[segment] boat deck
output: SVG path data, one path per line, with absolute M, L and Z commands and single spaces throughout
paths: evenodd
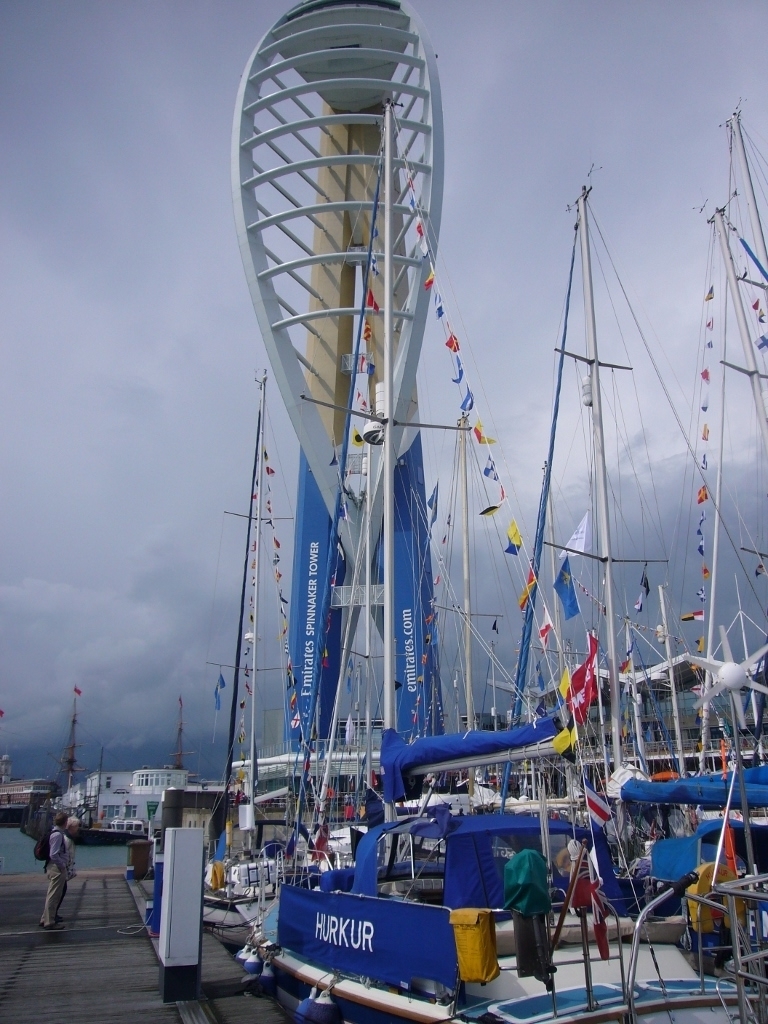
M 139 1019 L 146 1024 L 286 1024 L 288 1018 L 274 1001 L 243 994 L 243 972 L 214 937 L 203 934 L 202 998 L 200 1002 L 163 1004 L 158 991 L 158 962 L 121 869 L 82 870 L 71 883 L 61 910 L 67 929 L 49 933 L 38 927 L 47 885 L 44 873 L 0 876 L 0 1019 L 15 1024 L 44 1020 L 53 1024 L 76 1021 L 80 1024 L 116 1024 Z

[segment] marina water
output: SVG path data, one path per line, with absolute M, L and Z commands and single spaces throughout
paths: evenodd
M 42 872 L 43 865 L 34 858 L 34 840 L 14 828 L 0 828 L 0 871 L 4 874 L 12 874 Z M 76 869 L 97 868 L 126 865 L 127 861 L 128 851 L 126 846 L 91 846 L 77 845 L 76 850 Z

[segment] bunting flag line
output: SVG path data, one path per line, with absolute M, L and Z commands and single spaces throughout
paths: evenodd
M 698 490 L 697 497 L 697 504 L 701 504 L 707 501 L 709 497 L 708 490 L 705 484 Z
M 714 288 L 712 284 L 706 296 L 705 297 L 704 301 L 711 301 L 714 297 Z
M 545 648 L 547 647 L 548 638 L 550 633 L 553 629 L 553 624 L 547 608 L 545 606 L 543 621 L 541 626 L 539 629 L 539 636 L 542 643 Z
M 468 387 L 466 394 L 460 406 L 463 412 L 467 412 L 471 411 L 474 405 L 474 398 L 471 391 Z
M 478 419 L 473 429 L 476 439 L 479 443 L 488 445 L 496 443 L 496 440 L 485 435 L 483 429 L 481 421 Z
M 711 573 L 706 564 L 702 564 L 702 575 L 705 580 L 709 580 L 711 576 Z
M 495 467 L 494 461 L 491 455 L 489 453 L 487 463 L 482 473 L 487 477 L 497 482 L 499 481 L 499 477 Z
M 697 621 L 704 621 L 704 609 L 700 609 L 692 612 L 682 614 L 680 618 L 682 622 Z
M 521 611 L 525 611 L 527 605 L 532 593 L 536 586 L 536 579 L 533 568 L 531 565 L 525 586 L 519 597 L 518 602 Z
M 82 695 L 82 690 L 76 686 L 73 687 L 75 695 L 80 696 Z
M 768 335 L 761 335 L 755 343 L 760 350 L 768 349 Z
M 517 555 L 522 545 L 522 538 L 518 526 L 513 518 L 507 530 L 507 535 L 508 543 L 504 551 L 508 554 Z
M 697 596 L 703 604 L 706 602 L 706 593 L 703 585 L 697 592 Z
M 366 308 L 372 309 L 375 313 L 380 311 L 380 307 L 375 298 L 373 292 L 374 291 L 369 286 L 366 299 Z
M 430 271 L 427 277 L 424 282 L 424 289 L 427 290 L 431 289 L 435 281 L 435 273 L 434 269 L 430 269 Z
M 497 504 L 495 505 L 490 505 L 483 509 L 479 514 L 481 516 L 492 516 L 498 511 L 501 506 Z
M 356 428 L 353 428 L 351 440 L 353 445 L 356 447 L 362 447 L 364 444 L 364 440 Z
M 606 799 L 597 793 L 586 778 L 584 776 L 584 791 L 586 806 L 590 817 L 595 824 L 601 828 L 611 819 L 611 814 L 610 807 Z
M 459 341 L 453 333 L 451 333 L 445 343 L 446 347 L 453 353 L 458 353 L 460 349 Z
M 759 575 L 768 574 L 765 565 L 760 561 L 755 571 L 755 576 L 758 577 Z
M 452 382 L 458 385 L 463 381 L 464 375 L 464 370 L 462 362 L 460 356 L 456 353 L 456 367 L 457 377 L 452 378 Z
M 705 637 L 701 635 L 697 641 L 697 653 L 703 653 L 705 649 Z
M 709 426 L 705 423 L 703 427 L 702 434 L 702 441 L 709 441 Z

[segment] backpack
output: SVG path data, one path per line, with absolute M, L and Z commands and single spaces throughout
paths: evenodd
M 46 862 L 50 859 L 50 840 L 53 829 L 49 829 L 35 844 L 33 853 L 36 860 Z

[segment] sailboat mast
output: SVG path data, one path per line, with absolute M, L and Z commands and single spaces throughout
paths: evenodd
M 460 468 L 462 495 L 462 545 L 463 567 L 464 634 L 465 656 L 465 695 L 468 731 L 474 728 L 474 710 L 472 664 L 471 590 L 470 573 L 469 528 L 467 455 L 467 433 L 468 423 L 466 415 L 459 420 Z M 472 794 L 472 780 L 470 772 L 470 797 Z
M 252 808 L 256 793 L 258 781 L 256 767 L 256 684 L 260 574 L 260 558 L 262 545 L 261 526 L 263 504 L 264 446 L 266 419 L 266 389 L 267 375 L 265 371 L 259 383 L 260 391 L 260 403 L 259 418 L 260 430 L 256 448 L 259 453 L 256 512 L 253 603 L 252 684 L 249 763 L 249 802 Z
M 752 229 L 754 244 L 764 269 L 768 270 L 768 255 L 756 200 L 753 185 L 742 134 L 740 114 L 737 110 L 729 122 L 735 143 L 741 169 L 742 181 Z
M 709 620 L 707 634 L 706 657 L 712 659 L 714 648 L 714 630 L 716 610 L 716 600 L 719 571 L 718 567 L 719 561 L 720 532 L 721 522 L 719 512 L 715 511 L 713 531 L 713 539 Z M 725 398 L 726 376 L 723 368 L 721 382 L 719 435 L 715 503 L 716 510 L 721 509 L 725 418 Z M 701 747 L 699 766 L 701 772 L 706 771 L 706 758 L 710 743 L 710 704 L 708 700 L 702 707 L 701 720 Z M 712 686 L 712 672 L 706 671 L 704 679 L 703 694 Z M 724 336 L 722 358 L 727 359 L 727 337 Z
M 366 510 L 365 527 L 366 531 L 365 542 L 366 546 L 365 615 L 365 654 L 366 676 L 365 717 L 366 736 L 365 773 L 366 789 L 372 787 L 372 720 L 371 697 L 372 679 L 371 646 L 372 613 L 371 600 L 372 556 L 371 543 L 371 454 L 370 445 L 366 445 L 366 489 L 365 504 Z
M 394 551 L 394 475 L 395 463 L 394 442 L 393 319 L 394 289 L 393 258 L 394 239 L 393 234 L 393 116 L 391 100 L 386 100 L 384 110 L 384 174 L 385 196 L 384 225 L 384 429 L 383 533 L 383 584 L 384 588 L 383 631 L 383 708 L 384 730 L 396 728 L 395 690 Z
M 665 590 L 664 585 L 659 585 L 659 596 L 666 657 L 668 668 L 675 739 L 677 750 L 678 772 L 681 778 L 685 775 L 685 756 L 677 691 L 675 682 L 671 643 L 669 632 Z
M 601 556 L 605 569 L 605 581 L 606 631 L 611 708 L 611 729 L 614 770 L 622 765 L 621 737 L 619 715 L 620 699 L 615 637 L 613 627 L 614 619 L 610 528 L 608 508 L 608 493 L 597 344 L 586 199 L 590 191 L 585 187 L 577 200 L 580 235 L 587 348 L 591 379 L 593 438 L 596 469 L 596 487 Z
M 760 375 L 757 367 L 749 328 L 738 284 L 734 263 L 729 244 L 722 209 L 715 211 L 714 218 L 717 228 L 730 291 L 741 338 L 746 368 L 745 374 L 749 377 L 762 438 L 766 453 L 768 455 L 768 419 L 766 419 L 766 408 L 761 389 Z

